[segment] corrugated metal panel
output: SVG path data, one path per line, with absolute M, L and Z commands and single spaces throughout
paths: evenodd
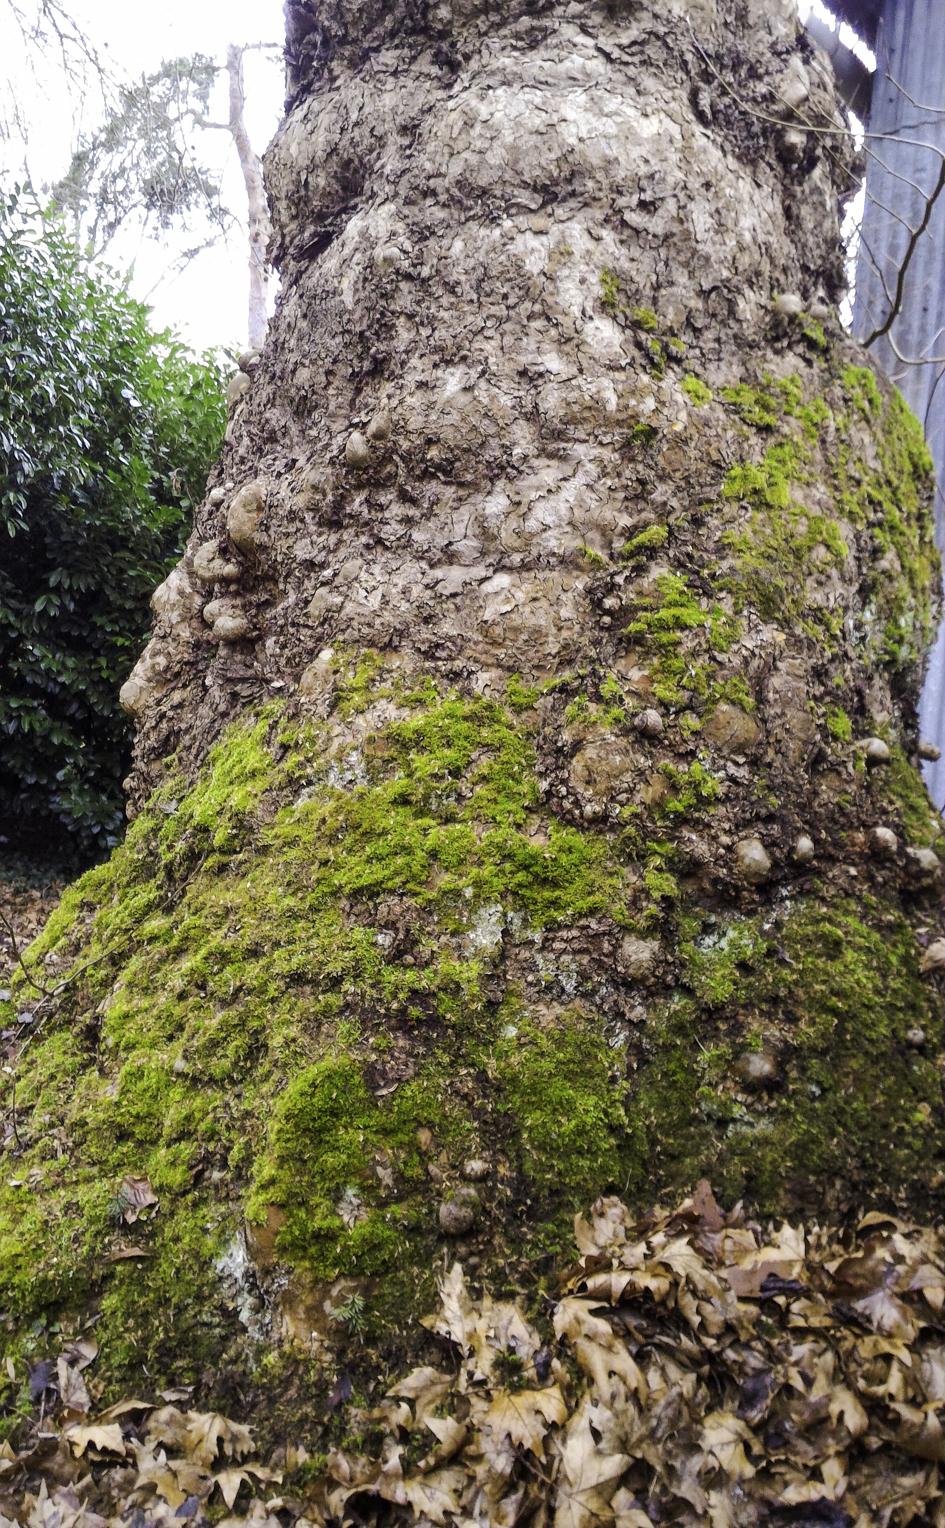
M 869 46 L 873 48 L 882 8 L 881 0 L 825 0 L 826 8 L 841 20 L 847 22 Z
M 912 229 L 918 227 L 941 170 L 941 152 L 945 152 L 945 0 L 885 0 L 876 40 L 877 70 L 873 88 L 869 129 L 871 136 L 860 256 L 857 271 L 853 331 L 863 340 L 886 320 Z M 890 331 L 901 355 L 916 358 L 945 355 L 945 192 L 941 193 L 915 249 L 905 282 L 903 308 Z M 870 351 L 895 381 L 924 426 L 938 475 L 937 520 L 939 544 L 945 546 L 945 383 L 941 365 L 903 365 L 885 336 L 875 341 Z M 920 707 L 924 734 L 945 750 L 945 634 L 942 630 Z M 945 803 L 945 759 L 925 771 L 937 802 Z

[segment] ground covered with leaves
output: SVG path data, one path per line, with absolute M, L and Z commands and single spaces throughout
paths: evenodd
M 10 879 L 2 878 L 0 882 L 0 984 L 7 985 L 19 966 L 19 954 L 42 930 L 51 913 L 58 907 L 62 889 L 62 883 L 53 881 L 38 885 L 24 885 L 20 878 Z
M 538 1310 L 472 1293 L 458 1262 L 441 1278 L 439 1310 L 423 1322 L 440 1346 L 441 1362 L 416 1368 L 364 1406 L 340 1383 L 322 1427 L 322 1452 L 286 1438 L 265 1462 L 256 1459 L 252 1429 L 217 1413 L 192 1410 L 187 1387 L 94 1410 L 96 1342 L 88 1335 L 65 1342 L 60 1354 L 33 1365 L 24 1381 L 24 1420 L 17 1447 L 0 1445 L 0 1528 L 120 1528 L 183 1520 L 259 1528 L 336 1524 L 555 1524 L 557 1528 L 649 1528 L 662 1522 L 727 1528 L 757 1522 L 886 1528 L 944 1521 L 945 1503 L 938 1468 L 945 1459 L 945 1236 L 874 1211 L 853 1230 L 752 1223 L 739 1205 L 724 1215 L 705 1181 L 679 1209 L 635 1218 L 617 1198 L 600 1199 L 574 1223 L 580 1259 L 560 1277 L 558 1298 Z
M 7 825 L 0 822 L 0 989 L 7 990 L 7 1001 L 13 979 L 18 973 L 22 975 L 21 955 L 42 932 L 49 918 L 58 907 L 65 887 L 82 868 L 67 846 L 58 856 L 33 843 L 26 849 L 21 843 L 11 844 L 2 830 Z

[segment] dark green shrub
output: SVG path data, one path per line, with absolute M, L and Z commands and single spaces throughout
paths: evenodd
M 123 822 L 121 781 L 128 765 L 130 726 L 118 704 L 118 692 L 144 643 L 150 620 L 149 596 L 179 556 L 226 422 L 222 375 L 214 357 L 194 358 L 171 332 L 153 333 L 148 312 L 112 275 L 87 270 L 61 222 L 27 208 L 16 193 L 0 198 L 0 816 L 6 822 L 65 828 L 85 853 L 113 845 Z

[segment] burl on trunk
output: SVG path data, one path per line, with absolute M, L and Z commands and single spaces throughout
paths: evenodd
M 868 1201 L 928 1212 L 941 1203 L 941 827 L 919 776 L 915 697 L 940 604 L 928 458 L 917 422 L 838 324 L 844 265 L 837 226 L 853 158 L 828 71 L 785 4 L 409 3 L 289 0 L 290 109 L 266 161 L 283 295 L 250 388 L 232 407 L 225 449 L 183 562 L 155 596 L 155 634 L 123 693 L 139 724 L 127 843 L 70 894 L 39 949 L 48 976 L 84 965 L 36 1041 L 20 1085 L 21 1176 L 40 1173 L 27 1215 L 17 1189 L 3 1187 L 2 1298 L 15 1313 L 98 1297 L 117 1350 L 159 1365 L 204 1361 L 234 1340 L 325 1337 L 331 1289 L 361 1289 L 378 1333 L 429 1307 L 432 1262 L 448 1247 L 488 1281 L 542 1277 L 570 1245 L 574 1212 L 607 1190 L 641 1206 L 711 1178 L 718 1194 L 756 1208 L 841 1216 Z M 149 1180 L 161 1212 L 131 1229 L 109 1198 L 124 1173 Z

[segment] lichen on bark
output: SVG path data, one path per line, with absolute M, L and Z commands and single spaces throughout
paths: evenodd
M 45 1018 L 20 1069 L 17 1184 L 0 1189 L 0 1307 L 21 1337 L 38 1312 L 97 1305 L 107 1372 L 193 1376 L 209 1360 L 297 1341 L 324 1355 L 338 1280 L 366 1292 L 370 1339 L 397 1365 L 412 1342 L 404 1318 L 428 1305 L 433 1260 L 456 1241 L 485 1282 L 539 1287 L 569 1243 L 574 1212 L 608 1189 L 643 1204 L 711 1178 L 758 1209 L 848 1214 L 868 1200 L 928 1212 L 941 1201 L 939 978 L 926 956 L 939 932 L 941 827 L 917 771 L 915 695 L 941 601 L 927 452 L 900 398 L 827 313 L 840 295 L 839 205 L 851 187 L 839 137 L 790 155 L 769 110 L 782 71 L 803 69 L 811 121 L 840 123 L 826 68 L 778 7 L 551 4 L 491 7 L 311 6 L 289 2 L 293 102 L 266 161 L 283 295 L 249 391 L 240 396 L 185 559 L 155 600 L 155 633 L 125 696 L 139 721 L 127 843 L 72 891 L 31 957 L 47 973 L 79 973 Z M 132 1243 L 112 1214 L 122 1174 L 147 1173 L 162 1209 Z

